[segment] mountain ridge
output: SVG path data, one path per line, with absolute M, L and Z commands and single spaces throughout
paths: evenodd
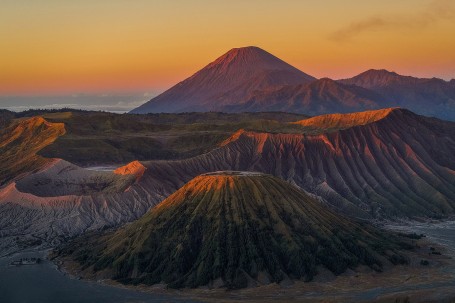
M 0 185 L 15 179 L 24 174 L 35 172 L 44 167 L 45 165 L 50 163 L 53 159 L 47 159 L 38 155 L 38 152 L 55 141 L 59 137 L 65 134 L 66 131 L 63 123 L 52 123 L 40 116 L 10 120 L 6 126 L 0 130 Z
M 135 109 L 130 113 L 191 112 L 208 112 L 212 111 L 235 112 L 284 111 L 314 115 L 379 109 L 385 107 L 402 107 L 407 108 L 419 114 L 455 121 L 455 82 L 434 78 L 420 78 L 402 75 L 382 69 L 371 69 L 347 79 L 333 80 L 327 78 L 317 79 L 303 72 L 259 48 L 249 47 L 232 49 L 191 76 Z
M 286 111 L 298 113 L 303 113 L 311 115 L 317 115 L 327 113 L 343 113 L 383 107 L 388 104 L 383 98 L 377 94 L 366 89 L 356 86 L 343 84 L 328 78 L 323 78 L 304 84 L 292 85 L 288 85 L 275 89 L 271 89 L 257 92 L 243 104 L 235 106 L 225 106 L 224 110 L 228 112 L 249 111 L 253 112 L 262 111 Z
M 304 73 L 280 59 L 257 47 L 245 47 L 232 49 L 194 74 L 143 105 L 131 111 L 131 113 L 207 111 L 215 110 L 219 104 L 232 104 L 237 103 L 256 90 L 282 85 L 302 83 L 314 80 L 315 78 Z
M 294 122 L 291 122 L 291 124 L 295 124 L 307 127 L 313 127 L 320 130 L 335 129 L 344 129 L 356 126 L 370 124 L 386 118 L 395 110 L 402 110 L 399 108 L 387 108 L 385 109 L 373 110 L 369 111 L 352 113 L 340 114 L 330 114 L 322 115 L 298 121 Z
M 407 108 L 419 114 L 423 114 L 429 116 L 434 116 L 443 119 L 455 121 L 455 88 L 450 82 L 435 78 L 419 78 L 408 76 L 403 76 L 396 73 L 383 70 L 369 70 L 352 78 L 340 80 L 338 82 L 362 87 L 371 90 L 375 92 L 387 100 L 389 106 L 398 106 Z
M 218 148 L 206 154 L 183 160 L 168 162 L 148 162 L 143 165 L 151 167 L 149 184 L 158 183 L 181 185 L 196 175 L 210 171 L 234 169 L 234 170 L 255 171 L 272 174 L 299 186 L 307 192 L 317 195 L 337 209 L 354 216 L 368 218 L 395 217 L 438 216 L 454 212 L 455 180 L 455 163 L 451 155 L 455 152 L 455 123 L 420 116 L 403 109 L 394 109 L 384 118 L 371 123 L 319 134 L 279 134 L 239 131 Z
M 412 76 L 407 76 L 401 75 L 395 72 L 384 69 L 370 69 L 351 78 L 336 80 L 339 82 L 349 84 L 354 84 L 361 87 L 368 88 L 375 88 L 388 85 L 394 82 L 403 85 L 415 84 L 419 84 L 427 82 L 435 82 L 447 84 L 451 81 L 446 81 L 442 79 L 433 77 L 434 78 L 420 78 Z
M 180 160 L 134 162 L 116 171 L 123 174 L 93 172 L 63 161 L 58 166 L 48 165 L 39 172 L 30 172 L 20 180 L 0 189 L 0 228 L 3 233 L 0 245 L 13 246 L 15 237 L 20 234 L 22 239 L 38 236 L 49 245 L 65 236 L 75 236 L 86 230 L 94 230 L 109 226 L 114 226 L 136 219 L 198 175 L 218 171 L 234 170 L 260 172 L 273 175 L 289 182 L 338 212 L 354 217 L 366 219 L 389 220 L 407 218 L 445 218 L 455 214 L 455 164 L 453 156 L 455 152 L 455 123 L 417 115 L 405 109 L 394 109 L 382 119 L 374 119 L 363 125 L 338 124 L 338 120 L 329 119 L 328 128 L 317 131 L 309 126 L 293 126 L 294 133 L 262 132 L 247 130 L 239 130 L 214 149 L 201 155 Z

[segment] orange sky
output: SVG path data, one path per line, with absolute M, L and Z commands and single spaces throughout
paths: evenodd
M 190 75 L 233 47 L 256 45 L 272 53 L 307 73 L 317 77 L 327 76 L 333 78 L 349 77 L 370 68 L 384 68 L 404 74 L 429 77 L 435 76 L 447 79 L 455 77 L 455 0 L 381 0 L 381 4 L 358 0 L 280 0 L 229 0 L 162 1 L 144 0 L 129 1 L 111 0 L 89 0 L 67 1 L 50 0 L 32 1 L 2 0 L 0 15 L 0 95 L 41 94 L 91 92 L 160 91 Z

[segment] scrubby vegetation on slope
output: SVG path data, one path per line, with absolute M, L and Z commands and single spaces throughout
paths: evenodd
M 57 138 L 65 133 L 65 126 L 61 123 L 51 123 L 39 116 L 14 120 L 9 116 L 5 121 L 6 127 L 0 129 L 0 185 L 1 185 L 25 173 L 33 172 L 47 164 L 50 160 L 37 155 L 37 153 L 45 147 L 53 143 Z
M 285 181 L 268 175 L 242 175 L 221 173 L 200 176 L 192 180 L 137 221 L 120 229 L 116 233 L 79 239 L 64 249 L 62 254 L 70 254 L 87 270 L 110 272 L 111 277 L 124 283 L 137 283 L 154 284 L 163 282 L 172 287 L 195 287 L 205 285 L 223 285 L 229 288 L 242 288 L 251 283 L 262 283 L 279 282 L 287 278 L 310 280 L 316 275 L 318 266 L 324 266 L 334 273 L 339 274 L 362 263 L 380 272 L 386 256 L 391 262 L 406 262 L 406 258 L 399 253 L 400 248 L 409 248 L 408 244 L 393 235 L 382 232 L 368 225 L 352 222 L 336 214 Z
M 67 133 L 51 145 L 42 150 L 40 154 L 45 157 L 61 158 L 75 164 L 86 166 L 99 164 L 124 163 L 139 160 L 179 159 L 198 155 L 214 148 L 240 128 L 259 131 L 284 131 L 290 129 L 298 129 L 302 127 L 290 125 L 286 122 L 301 120 L 307 116 L 284 113 L 241 113 L 237 114 L 207 113 L 161 114 L 138 115 L 77 111 L 64 112 L 60 111 L 30 111 L 19 114 L 26 116 L 40 114 L 49 121 L 64 123 Z

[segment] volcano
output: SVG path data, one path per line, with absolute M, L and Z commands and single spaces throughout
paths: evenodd
M 168 188 L 172 187 L 176 189 L 199 174 L 217 170 L 229 170 L 258 171 L 276 176 L 298 185 L 306 191 L 316 195 L 340 211 L 350 215 L 366 218 L 423 217 L 434 217 L 447 216 L 455 212 L 455 164 L 453 155 L 455 151 L 455 123 L 417 115 L 407 110 L 398 108 L 339 115 L 325 115 L 296 122 L 294 125 L 302 125 L 301 133 L 260 133 L 252 131 L 241 130 L 222 143 L 220 147 L 208 153 L 195 157 L 177 161 L 144 163 L 149 168 L 143 177 L 144 187 Z
M 109 276 L 124 283 L 147 284 L 167 283 L 171 288 L 196 287 L 204 285 L 233 288 L 238 288 L 293 279 L 311 280 L 317 273 L 319 266 L 338 274 L 362 264 L 379 271 L 388 258 L 393 262 L 406 260 L 400 253 L 401 249 L 408 246 L 394 236 L 367 225 L 353 222 L 336 214 L 294 186 L 273 176 L 252 172 L 237 172 L 229 171 L 210 173 L 199 176 L 189 182 L 138 220 L 113 233 L 91 236 L 77 240 L 63 250 L 63 254 L 71 254 L 84 268 L 88 267 L 96 272 L 102 271 Z
M 188 112 L 203 112 L 220 110 L 223 106 L 241 104 L 247 100 L 255 91 L 275 88 L 286 85 L 307 83 L 315 79 L 260 48 L 252 47 L 234 48 L 187 79 L 179 83 L 155 98 L 130 112 L 133 113 Z
M 355 85 L 375 92 L 383 97 L 388 102 L 389 106 L 397 106 L 407 108 L 419 114 L 436 117 L 447 120 L 455 121 L 455 88 L 453 81 L 449 82 L 436 78 L 419 78 L 400 75 L 396 73 L 385 70 L 376 70 L 372 69 L 362 73 L 352 78 L 338 81 L 344 84 Z
M 446 120 L 455 121 L 455 80 L 447 81 L 436 78 L 419 78 L 401 75 L 385 70 L 369 70 L 349 79 L 333 80 L 327 78 L 317 79 L 299 70 L 260 48 L 252 47 L 234 48 L 187 79 L 130 112 L 137 114 L 152 113 L 207 112 L 211 111 L 228 112 L 253 112 L 276 111 L 317 115 L 381 109 L 387 107 L 402 107 L 422 115 L 437 117 Z
M 304 113 L 310 115 L 317 115 L 331 113 L 344 113 L 384 107 L 384 104 L 388 104 L 382 96 L 370 90 L 353 85 L 342 84 L 328 78 L 324 78 L 307 83 L 294 85 L 289 85 L 274 89 L 270 89 L 256 92 L 253 96 L 244 103 L 239 105 L 224 106 L 223 110 L 229 112 L 248 112 L 271 111 L 280 111 L 298 113 Z
M 0 228 L 3 233 L 3 243 L 10 243 L 8 239 L 23 238 L 27 235 L 32 239 L 38 236 L 50 243 L 60 236 L 74 236 L 88 230 L 94 230 L 109 226 L 116 226 L 137 219 L 198 175 L 215 171 L 235 170 L 242 171 L 257 171 L 275 176 L 299 187 L 336 211 L 348 216 L 366 219 L 427 218 L 446 218 L 455 214 L 455 136 L 455 123 L 421 116 L 400 108 L 390 108 L 381 110 L 347 114 L 332 114 L 306 119 L 296 118 L 287 132 L 280 126 L 279 131 L 269 133 L 250 130 L 239 130 L 210 151 L 194 157 L 169 161 L 135 161 L 112 172 L 89 171 L 62 160 L 47 159 L 37 167 L 24 166 L 24 171 L 16 171 L 6 177 L 13 179 L 0 188 Z M 42 119 L 37 118 L 33 124 L 22 118 L 19 130 L 34 129 L 34 136 L 18 136 L 14 144 L 5 145 L 4 158 L 20 162 L 21 158 L 7 151 L 15 147 L 18 155 L 38 157 L 31 149 L 42 147 L 46 140 L 37 142 L 32 139 L 43 135 L 46 139 L 55 138 L 66 128 L 54 123 L 42 123 Z M 4 165 L 14 162 L 4 161 Z

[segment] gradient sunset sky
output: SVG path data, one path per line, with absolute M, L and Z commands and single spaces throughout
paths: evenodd
M 455 0 L 392 0 L 372 1 L 350 0 L 241 0 L 219 1 L 215 0 L 171 1 L 136 0 L 129 1 L 111 0 L 86 0 L 70 1 L 48 0 L 2 0 L 0 12 L 0 95 L 57 94 L 80 93 L 161 91 L 189 76 L 233 47 L 256 45 L 268 51 L 312 76 L 338 78 L 349 77 L 371 68 L 383 68 L 403 74 L 425 77 L 455 78 Z

